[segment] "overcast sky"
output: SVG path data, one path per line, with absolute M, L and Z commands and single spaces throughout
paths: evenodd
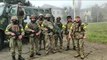
M 71 0 L 28 0 L 33 4 L 31 5 L 37 6 L 41 6 L 45 4 L 47 4 L 59 7 L 69 6 L 73 7 L 73 1 Z M 90 7 L 96 4 L 101 5 L 105 3 L 107 3 L 107 0 L 81 0 L 82 8 L 81 6 L 82 10 L 84 8 Z M 76 0 L 76 1 L 77 1 L 78 0 Z

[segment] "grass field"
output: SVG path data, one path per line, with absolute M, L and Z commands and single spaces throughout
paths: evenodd
M 107 22 L 103 22 L 99 23 L 89 23 L 87 27 L 87 37 L 90 42 L 94 42 L 107 44 Z

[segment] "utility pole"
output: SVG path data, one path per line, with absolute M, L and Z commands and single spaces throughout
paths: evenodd
M 75 19 L 75 14 L 76 16 L 75 7 L 75 0 L 73 0 L 73 6 L 74 10 L 73 8 L 74 12 L 74 21 Z
M 84 15 L 85 19 L 86 24 L 88 21 L 88 11 L 89 10 L 85 11 L 85 17 Z

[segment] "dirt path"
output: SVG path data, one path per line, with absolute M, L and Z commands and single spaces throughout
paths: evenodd
M 84 60 L 107 60 L 107 45 L 100 44 L 94 43 L 85 42 L 85 54 L 86 56 Z M 31 60 L 82 60 L 79 58 L 74 58 L 74 55 L 77 53 L 75 51 L 71 50 L 67 51 L 63 51 L 62 53 L 59 52 L 54 54 L 50 54 L 46 56 L 42 55 L 44 56 L 34 56 L 36 57 Z M 0 53 L 0 60 L 11 60 L 11 56 L 9 56 L 9 49 L 7 48 L 5 49 L 3 49 Z M 29 52 L 28 54 L 29 50 L 29 46 L 28 45 L 24 45 L 23 48 L 23 56 L 27 59 L 25 60 L 29 60 L 28 58 L 29 56 Z

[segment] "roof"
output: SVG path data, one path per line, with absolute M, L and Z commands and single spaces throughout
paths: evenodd
M 58 7 L 51 5 L 47 4 L 43 4 L 45 5 L 41 6 L 41 8 L 48 8 L 57 9 L 61 9 L 62 11 L 63 8 Z

